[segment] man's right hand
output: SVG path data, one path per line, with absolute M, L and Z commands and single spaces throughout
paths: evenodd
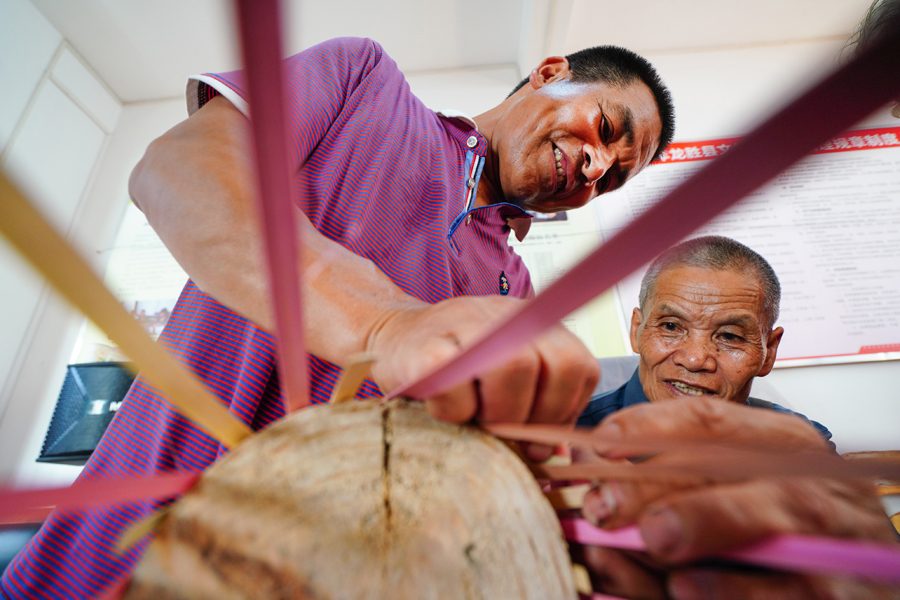
M 460 423 L 474 418 L 483 423 L 574 423 L 586 405 L 599 379 L 599 367 L 596 359 L 578 339 L 560 324 L 520 349 L 510 360 L 479 376 L 477 382 L 463 382 L 425 401 L 429 412 L 438 419 Z M 496 296 L 455 298 L 414 310 L 396 311 L 383 321 L 370 338 L 369 348 L 378 358 L 372 374 L 384 392 L 388 392 L 402 384 L 414 382 L 473 343 L 490 328 L 520 308 L 524 301 Z

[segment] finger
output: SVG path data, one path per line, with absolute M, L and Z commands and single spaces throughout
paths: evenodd
M 567 423 L 574 422 L 585 408 L 600 377 L 599 363 L 581 342 L 576 337 L 560 325 L 549 333 L 542 336 L 534 343 L 542 362 L 535 400 L 528 421 L 532 423 Z
M 887 541 L 894 539 L 885 515 L 869 484 L 816 479 L 777 480 L 769 479 L 736 484 L 722 485 L 676 494 L 650 506 L 637 521 L 651 556 L 669 563 L 681 563 L 733 549 L 777 533 L 813 534 Z
M 660 441 L 671 441 L 720 443 L 749 448 L 763 448 L 767 450 L 788 450 L 829 451 L 829 448 L 818 432 L 806 421 L 798 416 L 700 397 L 682 399 L 676 402 L 647 403 L 629 407 L 615 413 L 603 420 L 596 430 L 599 434 L 625 440 L 632 438 L 649 438 Z M 614 448 L 604 451 L 608 456 L 618 456 Z
M 533 346 L 526 346 L 500 367 L 479 377 L 480 385 L 479 389 L 482 403 L 477 418 L 481 423 L 525 423 L 531 413 L 541 366 L 541 360 Z
M 475 383 L 469 382 L 455 386 L 436 396 L 423 400 L 427 411 L 432 417 L 438 420 L 450 423 L 467 423 L 475 417 L 479 408 L 479 399 Z
M 726 598 L 733 600 L 787 600 L 833 598 L 845 600 L 885 600 L 898 598 L 900 590 L 871 585 L 864 582 L 843 578 L 810 577 L 777 573 L 742 573 L 706 570 L 675 571 L 669 579 L 668 590 L 673 600 L 708 600 Z
M 591 581 L 595 592 L 637 600 L 663 600 L 667 598 L 662 575 L 654 572 L 630 559 L 620 551 L 594 546 L 584 546 L 581 557 L 591 576 Z
M 542 444 L 534 443 L 522 443 L 522 449 L 529 460 L 539 463 L 543 463 L 549 460 L 554 455 L 554 447 Z
M 584 517 L 597 526 L 613 529 L 633 524 L 651 503 L 676 492 L 699 487 L 708 483 L 704 480 L 680 479 L 658 482 L 635 480 L 609 480 L 601 482 L 585 496 L 583 511 Z

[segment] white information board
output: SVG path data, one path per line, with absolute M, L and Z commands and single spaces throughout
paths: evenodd
M 772 264 L 784 288 L 779 323 L 786 331 L 779 350 L 779 367 L 900 358 L 900 127 L 854 131 L 832 141 L 689 237 L 713 234 L 731 237 L 756 250 Z M 658 163 L 651 166 L 623 188 L 592 203 L 603 240 L 608 239 L 672 189 L 726 150 L 736 139 L 673 144 Z M 622 321 L 627 323 L 638 299 L 639 285 L 646 266 L 616 286 Z

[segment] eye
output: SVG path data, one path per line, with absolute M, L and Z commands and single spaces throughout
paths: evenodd
M 724 341 L 728 343 L 739 343 L 744 341 L 744 338 L 738 335 L 733 333 L 724 332 L 720 334 L 720 338 Z
M 612 136 L 612 128 L 607 118 L 604 115 L 601 120 L 599 131 L 601 141 L 604 143 L 608 143 Z
M 675 332 L 679 330 L 679 328 L 677 324 L 672 322 L 665 322 L 661 324 L 661 326 L 665 331 L 671 332 Z

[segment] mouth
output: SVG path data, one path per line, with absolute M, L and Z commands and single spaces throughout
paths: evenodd
M 553 149 L 555 169 L 555 192 L 559 192 L 563 190 L 567 187 L 567 179 L 566 175 L 567 169 L 567 160 L 565 156 L 557 146 L 553 145 Z
M 706 394 L 710 395 L 714 394 L 714 392 L 705 388 L 688 384 L 680 381 L 669 380 L 665 382 L 680 393 L 691 396 L 701 396 Z

